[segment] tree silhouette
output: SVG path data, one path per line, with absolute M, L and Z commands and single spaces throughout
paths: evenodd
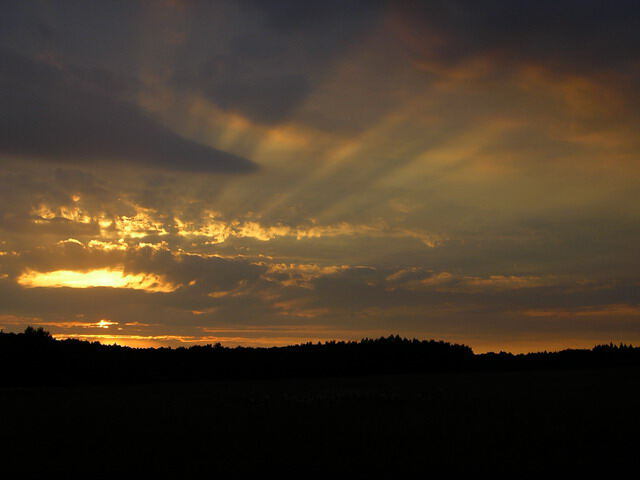
M 72 339 L 56 340 L 46 329 L 29 326 L 21 334 L 0 332 L 0 360 L 5 367 L 0 384 L 124 383 L 167 381 L 238 379 L 290 377 L 321 377 L 458 371 L 555 369 L 603 367 L 640 364 L 640 348 L 622 344 L 599 345 L 590 350 L 576 349 L 515 355 L 507 352 L 475 354 L 469 346 L 433 340 L 408 339 L 395 335 L 375 339 L 365 338 L 359 341 L 332 341 L 266 348 L 240 347 L 224 347 L 220 343 L 176 348 L 133 348 Z

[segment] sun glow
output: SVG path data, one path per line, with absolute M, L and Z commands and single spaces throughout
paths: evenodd
M 117 268 L 107 268 L 83 271 L 60 270 L 48 272 L 39 272 L 31 270 L 25 271 L 17 280 L 19 284 L 27 288 L 42 287 L 50 287 L 57 288 L 61 287 L 78 288 L 104 287 L 136 289 L 151 292 L 162 292 L 166 293 L 175 291 L 178 287 L 158 275 L 147 273 L 125 273 L 123 267 Z

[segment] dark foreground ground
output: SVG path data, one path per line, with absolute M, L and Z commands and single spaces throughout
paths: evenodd
M 439 470 L 477 472 L 483 470 L 549 473 L 559 465 L 575 470 L 606 465 L 612 473 L 623 465 L 638 468 L 638 441 L 640 437 L 640 367 L 595 370 L 493 373 L 487 372 L 381 376 L 332 379 L 304 379 L 113 386 L 0 388 L 1 423 L 0 427 L 2 471 L 19 470 L 23 479 L 37 473 L 85 474 L 93 478 L 101 475 L 175 473 L 177 478 L 205 473 L 277 470 L 282 474 L 307 477 L 322 472 L 367 476 L 367 472 L 413 471 L 423 476 Z

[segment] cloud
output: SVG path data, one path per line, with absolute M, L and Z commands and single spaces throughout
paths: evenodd
M 254 55 L 261 60 L 254 58 L 240 58 L 236 53 L 211 59 L 202 67 L 199 80 L 203 93 L 214 101 L 218 107 L 224 110 L 236 111 L 246 115 L 256 121 L 264 123 L 277 123 L 286 120 L 290 114 L 308 94 L 310 90 L 309 81 L 304 74 L 281 72 L 270 73 L 264 66 L 265 60 L 257 51 Z
M 441 292 L 480 293 L 501 292 L 505 291 L 553 286 L 560 284 L 560 279 L 553 277 L 544 277 L 529 275 L 494 275 L 480 276 L 453 274 L 449 272 L 434 272 L 420 268 L 412 267 L 399 270 L 386 277 L 386 281 L 389 285 L 388 289 L 393 290 L 398 288 L 416 291 L 430 289 Z
M 118 322 L 113 322 L 107 319 L 101 319 L 95 322 L 79 321 L 44 321 L 39 318 L 24 318 L 8 315 L 0 315 L 0 324 L 5 325 L 14 325 L 18 326 L 26 324 L 47 327 L 53 327 L 62 329 L 79 328 L 92 328 L 107 329 L 115 325 L 118 325 Z
M 181 89 L 199 92 L 222 110 L 239 114 L 259 124 L 276 125 L 294 119 L 315 88 L 321 83 L 334 62 L 344 54 L 379 18 L 382 2 L 332 1 L 302 3 L 293 1 L 276 2 L 244 1 L 231 8 L 223 3 L 215 8 L 191 4 L 188 14 L 192 27 L 187 41 L 182 47 L 183 57 L 178 60 L 173 83 Z M 212 34 L 208 24 L 203 26 L 203 20 L 219 14 L 223 11 L 227 21 L 218 28 L 219 35 Z M 208 46 L 203 53 L 202 45 Z
M 243 0 L 244 3 L 260 11 L 265 17 L 269 25 L 274 29 L 281 32 L 289 32 L 299 30 L 319 29 L 325 31 L 329 28 L 336 28 L 336 24 L 346 31 L 343 35 L 349 35 L 350 31 L 356 29 L 357 24 L 376 12 L 386 3 L 378 0 L 371 0 L 363 2 L 358 0 L 327 0 L 320 2 L 314 2 L 302 3 L 295 0 L 281 0 L 277 2 L 263 2 L 259 0 Z
M 436 233 L 427 232 L 421 229 L 395 228 L 380 222 L 371 225 L 342 222 L 330 225 L 321 225 L 314 222 L 310 224 L 293 226 L 282 224 L 266 225 L 254 220 L 244 220 L 238 219 L 226 221 L 216 212 L 204 212 L 199 220 L 192 222 L 181 221 L 177 216 L 174 220 L 179 235 L 191 239 L 200 237 L 209 238 L 211 243 L 223 243 L 230 238 L 250 238 L 265 242 L 282 237 L 289 237 L 301 240 L 350 236 L 402 238 L 413 238 L 418 240 L 428 247 L 435 248 L 446 241 L 445 237 Z
M 313 280 L 324 276 L 331 275 L 350 268 L 348 265 L 329 265 L 305 264 L 264 263 L 268 267 L 263 277 L 267 281 L 279 283 L 283 286 L 299 286 L 305 288 L 313 288 Z
M 564 309 L 560 308 L 554 309 L 537 309 L 527 310 L 523 312 L 526 316 L 537 317 L 570 318 L 593 317 L 609 318 L 614 317 L 635 317 L 640 316 L 640 307 L 636 305 L 618 304 L 604 305 L 583 307 L 572 309 Z
M 240 173 L 250 172 L 257 167 L 251 161 L 192 141 L 175 134 L 134 104 L 116 95 L 103 80 L 97 81 L 95 76 L 80 75 L 73 69 L 57 63 L 40 61 L 0 49 L 0 104 L 2 108 L 0 119 L 0 155 L 81 165 L 117 162 L 182 171 Z
M 167 293 L 174 291 L 179 287 L 168 282 L 164 279 L 156 275 L 147 273 L 125 273 L 121 266 L 120 268 L 107 268 L 82 271 L 59 270 L 48 272 L 40 272 L 28 270 L 18 277 L 17 283 L 28 288 L 42 287 L 47 288 L 59 288 L 63 287 L 74 288 L 93 288 L 97 287 L 120 288 L 139 290 L 156 293 L 158 292 Z
M 454 2 L 446 0 L 394 2 L 396 27 L 409 48 L 419 57 L 451 67 L 462 61 L 484 54 L 494 65 L 533 62 L 546 65 L 550 69 L 566 72 L 595 72 L 627 66 L 638 57 L 640 42 L 637 33 L 640 9 L 638 3 L 631 0 L 604 3 L 598 0 L 526 0 L 518 2 L 499 0 L 458 0 Z

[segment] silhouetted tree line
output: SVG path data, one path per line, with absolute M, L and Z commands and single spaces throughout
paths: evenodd
M 219 344 L 173 348 L 136 348 L 70 339 L 57 340 L 42 328 L 28 327 L 23 333 L 0 333 L 0 359 L 2 366 L 0 385 L 52 385 L 102 383 L 134 383 L 166 381 L 213 380 L 259 378 L 336 376 L 486 370 L 512 370 L 607 367 L 629 365 L 640 365 L 640 348 L 629 345 L 599 345 L 590 350 L 586 349 L 523 354 L 499 353 L 475 354 L 469 346 L 439 341 L 402 338 L 398 335 L 373 339 L 365 338 L 359 341 L 334 341 L 268 348 L 224 347 Z

